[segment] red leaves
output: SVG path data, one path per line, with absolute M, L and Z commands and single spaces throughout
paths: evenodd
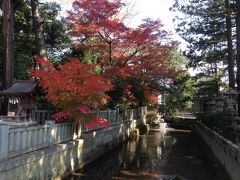
M 134 79 L 140 79 L 139 84 L 145 91 L 145 87 L 151 87 L 151 90 L 150 90 L 144 94 L 149 94 L 150 91 L 155 91 L 159 90 L 159 86 L 155 86 L 162 80 L 171 79 L 174 71 L 169 69 L 166 62 L 172 59 L 172 52 L 175 47 L 174 43 L 169 38 L 169 32 L 165 31 L 160 20 L 145 19 L 137 28 L 128 27 L 124 22 L 124 18 L 127 17 L 130 12 L 126 12 L 126 14 L 120 14 L 122 13 L 121 9 L 124 9 L 125 5 L 121 0 L 76 0 L 73 4 L 73 11 L 69 13 L 67 21 L 73 25 L 69 35 L 78 40 L 78 47 L 80 47 L 82 51 L 86 50 L 92 52 L 96 61 L 101 68 L 104 76 L 112 80 L 116 78 L 124 79 L 125 83 L 125 95 L 126 99 L 134 99 L 132 97 L 133 93 L 129 92 L 132 88 L 127 88 L 134 86 L 130 82 Z M 151 96 L 146 96 L 147 98 Z
M 79 107 L 80 112 L 82 112 L 84 114 L 91 114 L 92 112 L 89 107 L 85 106 L 80 106 L 82 107 Z
M 98 117 L 94 117 L 89 123 L 85 124 L 85 127 L 89 128 L 94 129 L 100 126 L 109 127 L 110 124 L 109 123 L 106 119 Z
M 145 97 L 149 100 L 155 104 L 158 104 L 158 95 L 153 93 L 147 92 L 145 92 Z
M 124 4 L 119 1 L 93 0 L 78 0 L 74 1 L 73 6 L 74 11 L 73 12 L 69 12 L 69 15 L 67 19 L 67 22 L 72 23 L 74 23 L 74 27 L 70 33 L 71 35 L 86 36 L 84 37 L 94 36 L 100 32 L 105 32 L 107 33 L 112 32 L 113 29 L 119 29 L 120 27 L 124 28 L 124 26 L 122 26 L 121 21 L 116 19 L 112 19 L 112 17 L 117 15 L 119 13 L 120 9 Z M 107 29 L 103 27 L 108 27 Z
M 57 113 L 53 115 L 52 114 L 52 118 L 58 121 L 62 119 L 66 119 L 72 114 L 70 112 L 66 112 L 62 111 Z
M 89 119 L 91 112 L 90 108 L 94 106 L 96 107 L 103 106 L 109 98 L 105 93 L 107 91 L 111 89 L 112 87 L 109 80 L 100 75 L 97 75 L 94 71 L 95 65 L 82 64 L 76 59 L 69 60 L 71 61 L 63 65 L 57 69 L 48 61 L 45 60 L 44 62 L 38 58 L 37 61 L 45 66 L 44 70 L 36 70 L 31 72 L 32 76 L 40 78 L 41 83 L 45 91 L 47 91 L 47 96 L 45 97 L 61 111 L 53 116 L 55 119 L 59 120 L 63 118 L 71 117 L 77 121 L 81 121 L 85 119 Z
M 169 69 L 166 62 L 172 59 L 173 43 L 167 39 L 169 33 L 162 29 L 163 26 L 160 20 L 145 19 L 142 24 L 135 28 L 127 27 L 123 18 L 129 16 L 126 14 L 119 14 L 125 5 L 121 0 L 76 0 L 73 4 L 73 9 L 66 20 L 71 23 L 73 27 L 69 33 L 76 44 L 75 48 L 80 47 L 82 51 L 89 52 L 89 58 L 91 62 L 95 62 L 98 64 L 82 64 L 76 59 L 71 59 L 70 62 L 63 65 L 57 69 L 48 61 L 44 59 L 38 58 L 38 62 L 44 67 L 44 70 L 37 70 L 32 72 L 32 75 L 40 78 L 43 87 L 47 92 L 47 99 L 53 103 L 61 112 L 53 116 L 57 119 L 68 118 L 73 118 L 78 122 L 91 119 L 91 108 L 96 107 L 103 106 L 109 99 L 105 92 L 112 89 L 112 85 L 110 84 L 108 79 L 113 80 L 120 79 L 121 81 L 122 101 L 129 101 L 133 104 L 138 103 L 137 95 L 142 96 L 145 98 L 156 101 L 156 95 L 151 92 L 156 92 L 159 87 L 159 82 L 167 78 L 171 78 L 173 71 Z M 89 126 L 96 126 L 96 124 L 108 125 L 104 120 L 98 119 L 94 119 Z M 101 74 L 96 74 L 96 66 Z M 117 91 L 117 84 L 113 89 Z

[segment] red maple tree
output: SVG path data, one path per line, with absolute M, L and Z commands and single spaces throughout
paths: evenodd
M 73 2 L 73 11 L 70 11 L 67 20 L 68 23 L 72 23 L 73 27 L 69 33 L 70 37 L 74 37 L 75 48 L 79 48 L 83 51 L 91 51 L 94 55 L 92 58 L 94 62 L 98 64 L 101 69 L 102 74 L 106 77 L 111 79 L 113 84 L 116 78 L 121 79 L 124 83 L 124 93 L 123 97 L 126 101 L 130 101 L 141 106 L 143 99 L 152 100 L 156 100 L 157 93 L 163 82 L 167 80 L 168 81 L 177 73 L 168 67 L 166 62 L 171 61 L 172 57 L 172 50 L 174 50 L 176 43 L 170 40 L 169 39 L 169 33 L 163 29 L 163 26 L 160 20 L 145 19 L 137 28 L 133 28 L 127 27 L 124 23 L 124 19 L 119 17 L 127 17 L 123 15 L 119 15 L 122 9 L 126 5 L 120 0 L 114 0 L 110 1 L 106 0 L 77 0 Z M 114 90 L 116 90 L 118 86 L 114 85 Z
M 102 76 L 95 73 L 96 64 L 83 64 L 78 60 L 73 58 L 67 63 L 57 68 L 49 61 L 42 58 L 37 58 L 37 62 L 44 66 L 44 69 L 34 70 L 30 71 L 32 76 L 40 78 L 40 81 L 43 88 L 47 93 L 46 97 L 51 103 L 57 107 L 60 111 L 53 116 L 56 120 L 73 118 L 75 122 L 83 124 L 92 119 L 94 126 L 101 125 L 105 125 L 108 124 L 101 119 L 91 116 L 92 113 L 91 108 L 96 107 L 101 107 L 106 103 L 109 98 L 105 93 L 107 91 L 111 89 L 112 87 L 108 80 Z

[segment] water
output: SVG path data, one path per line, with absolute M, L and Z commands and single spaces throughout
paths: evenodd
M 74 173 L 66 179 L 91 179 L 95 180 L 108 179 L 151 179 L 167 180 L 174 179 L 203 180 L 223 180 L 227 179 L 224 175 L 216 173 L 216 167 L 206 162 L 203 157 L 197 141 L 190 132 L 184 131 L 174 131 L 157 130 L 153 131 L 150 131 L 148 135 L 143 135 L 124 144 L 119 146 L 105 155 L 88 165 L 84 168 Z

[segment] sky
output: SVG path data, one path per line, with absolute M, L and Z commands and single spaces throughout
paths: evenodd
M 169 11 L 169 8 L 173 5 L 174 1 L 175 0 L 125 0 L 127 4 L 133 5 L 132 11 L 133 9 L 134 18 L 130 21 L 128 23 L 129 26 L 135 27 L 140 24 L 142 19 L 149 18 L 156 19 L 160 19 L 164 25 L 165 30 L 166 30 L 173 33 L 172 39 L 177 40 L 177 41 L 181 42 L 180 48 L 185 50 L 186 46 L 186 42 L 175 33 L 173 21 L 173 13 Z M 50 1 L 55 1 L 61 4 L 63 12 L 62 13 L 63 15 L 66 10 L 70 10 L 71 8 L 72 2 L 75 0 L 52 0 Z
M 174 14 L 168 9 L 173 5 L 174 1 L 175 0 L 125 0 L 126 2 L 130 4 L 134 4 L 132 10 L 133 10 L 133 14 L 135 14 L 134 18 L 127 24 L 130 26 L 135 27 L 142 22 L 141 21 L 141 20 L 146 18 L 159 19 L 161 20 L 164 26 L 165 30 L 172 32 L 172 36 L 173 40 L 176 40 L 180 42 L 179 48 L 184 50 L 187 46 L 187 44 L 181 37 L 176 34 L 174 28 L 173 20 Z M 63 15 L 66 10 L 71 10 L 72 2 L 75 0 L 49 0 L 52 1 L 56 1 L 56 2 L 61 4 L 62 8 L 62 13 Z M 196 74 L 197 70 L 189 69 L 190 74 L 192 75 Z M 48 0 L 44 0 L 42 1 L 46 1 Z
M 173 15 L 169 10 L 169 9 L 173 3 L 174 0 L 127 0 L 127 3 L 134 4 L 133 10 L 136 15 L 130 23 L 129 25 L 134 27 L 141 23 L 141 20 L 145 18 L 149 18 L 158 19 L 158 18 L 163 22 L 164 26 L 166 29 L 167 30 L 174 32 L 174 27 L 172 21 Z M 63 11 L 71 8 L 71 5 L 74 0 L 55 0 L 56 1 L 56 2 L 61 3 Z M 54 1 L 54 0 L 52 0 L 50 1 Z
M 173 25 L 172 21 L 173 15 L 169 10 L 169 9 L 173 3 L 173 0 L 135 0 L 135 6 L 137 14 L 135 18 L 134 19 L 138 24 L 142 21 L 140 20 L 149 17 L 154 19 L 158 19 L 158 18 L 162 21 L 165 26 L 166 29 L 174 31 L 173 30 Z
M 177 40 L 181 42 L 180 48 L 186 48 L 186 42 L 175 33 L 173 21 L 174 14 L 168 9 L 173 5 L 174 1 L 175 0 L 135 0 L 135 10 L 136 10 L 137 14 L 133 21 L 131 25 L 135 26 L 138 24 L 140 24 L 142 19 L 150 17 L 150 18 L 155 19 L 160 19 L 162 22 L 164 26 L 165 30 L 172 32 L 174 40 Z M 134 1 L 134 0 L 130 0 L 130 1 Z

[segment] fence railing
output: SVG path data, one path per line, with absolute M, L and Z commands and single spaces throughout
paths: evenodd
M 68 141 L 73 139 L 74 135 L 74 128 L 73 124 L 69 123 L 55 123 L 55 121 L 46 121 L 46 125 L 41 125 L 22 127 L 17 127 L 11 126 L 4 124 L 0 124 L 0 159 L 3 159 L 15 156 L 21 154 L 44 148 L 53 146 L 60 143 Z
M 46 110 L 36 110 L 35 113 L 35 119 L 38 124 L 45 124 L 45 122 L 46 120 L 50 120 L 51 119 L 51 115 L 55 112 L 47 110 Z
M 21 127 L 23 126 L 10 126 L 6 124 L 0 124 L 0 160 L 11 157 L 48 147 L 51 147 L 57 144 L 68 141 L 80 136 L 79 132 L 76 131 L 80 129 L 80 127 L 76 128 L 77 127 L 70 123 L 55 123 L 55 121 L 49 121 L 51 112 L 43 111 L 39 111 L 40 116 L 42 120 L 46 123 L 43 125 L 36 125 Z M 145 109 L 141 108 L 142 109 L 135 109 L 127 110 L 120 114 L 118 110 L 95 111 L 93 115 L 101 117 L 106 119 L 112 124 L 119 122 L 127 121 L 139 118 L 144 113 Z M 45 117 L 45 119 L 42 118 Z
M 237 145 L 231 142 L 230 141 L 208 127 L 203 124 L 199 123 L 197 123 L 196 130 L 202 139 L 206 144 L 213 154 L 218 162 L 226 171 L 232 180 L 239 180 L 240 174 L 240 170 L 239 172 L 240 166 L 240 147 Z
M 8 157 L 14 156 L 23 152 L 28 152 L 43 148 L 48 146 L 49 144 L 48 140 L 49 132 L 49 126 L 47 125 L 40 126 L 24 127 L 16 127 L 12 128 L 5 125 L 0 125 L 2 126 L 0 127 L 5 129 L 5 132 L 1 131 L 1 137 L 7 137 L 5 138 L 9 140 L 5 142 L 7 143 L 5 144 L 0 144 L 7 147 L 8 147 Z M 8 131 L 6 131 L 7 128 Z
M 97 116 L 108 120 L 110 122 L 108 123 L 113 123 L 118 121 L 117 116 L 118 110 L 113 110 L 107 109 L 109 110 L 97 111 L 93 112 L 93 116 Z

